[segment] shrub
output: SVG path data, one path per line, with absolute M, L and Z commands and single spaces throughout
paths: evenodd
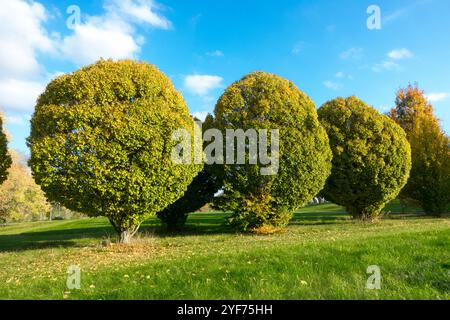
M 27 141 L 32 153 L 29 162 L 36 181 L 43 189 L 50 201 L 58 202 L 69 209 L 93 216 L 106 216 L 120 236 L 120 241 L 126 243 L 137 231 L 142 222 L 174 202 L 183 195 L 187 187 L 202 168 L 202 165 L 174 164 L 171 158 L 172 150 L 179 141 L 172 140 L 172 134 L 175 130 L 183 128 L 192 134 L 194 123 L 180 93 L 175 90 L 170 80 L 153 65 L 128 60 L 116 62 L 103 60 L 70 74 L 61 76 L 52 81 L 38 100 L 31 124 L 31 134 Z
M 305 204 L 321 190 L 331 170 L 331 153 L 326 132 L 319 122 L 314 103 L 291 82 L 275 75 L 262 72 L 254 72 L 231 85 L 220 98 L 215 108 L 214 126 L 225 135 L 227 129 L 241 130 L 256 129 L 261 135 L 261 129 L 279 130 L 279 152 L 274 155 L 279 157 L 279 169 L 271 175 L 262 175 L 261 169 L 266 166 L 260 161 L 251 165 L 247 152 L 245 164 L 238 165 L 228 164 L 215 167 L 223 182 L 223 193 L 214 203 L 220 209 L 234 211 L 229 220 L 231 224 L 245 230 L 257 229 L 263 226 L 284 226 L 289 222 L 294 211 Z M 271 154 L 272 144 L 268 144 L 266 153 Z M 271 134 L 267 139 L 273 143 L 275 135 Z M 250 146 L 246 142 L 246 151 Z M 262 147 L 259 142 L 259 152 Z
M 434 115 L 432 106 L 429 104 L 423 92 L 417 87 L 409 86 L 408 88 L 399 90 L 397 94 L 396 103 L 396 107 L 390 111 L 390 116 L 405 129 L 412 151 L 412 167 L 410 177 L 407 184 L 401 192 L 401 198 L 402 202 L 411 201 L 418 203 L 427 214 L 437 216 L 447 212 L 450 208 L 450 139 L 443 131 L 440 126 L 439 121 Z
M 376 219 L 387 202 L 394 200 L 407 181 L 411 167 L 411 150 L 404 131 L 393 121 L 354 96 L 346 99 L 338 98 L 324 104 L 318 111 L 319 117 L 329 136 L 331 148 L 333 152 L 332 171 L 323 193 L 331 201 L 343 206 L 357 219 L 368 220 Z

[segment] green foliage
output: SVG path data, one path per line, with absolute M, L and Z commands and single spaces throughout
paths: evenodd
M 8 152 L 7 143 L 8 143 L 6 134 L 3 130 L 3 117 L 4 116 L 0 115 L 0 184 L 1 184 L 7 179 L 8 175 L 8 170 L 10 167 L 12 163 L 12 161 L 11 157 Z
M 262 72 L 254 72 L 231 85 L 220 98 L 215 108 L 214 126 L 224 134 L 226 129 L 257 129 L 279 129 L 279 169 L 276 175 L 261 175 L 260 169 L 267 166 L 260 164 L 248 164 L 248 152 L 246 165 L 231 165 L 215 166 L 223 182 L 223 195 L 216 200 L 216 207 L 234 212 L 230 218 L 231 224 L 245 230 L 251 230 L 265 225 L 284 226 L 289 222 L 294 211 L 305 204 L 321 190 L 331 170 L 331 153 L 326 132 L 319 122 L 314 103 L 291 82 L 278 76 Z M 271 148 L 269 143 L 268 154 Z
M 355 97 L 351 97 L 346 99 L 338 98 L 324 104 L 318 111 L 319 117 L 328 134 L 333 154 L 332 171 L 323 193 L 331 201 L 345 207 L 356 218 L 367 220 L 373 220 L 378 216 L 386 203 L 394 199 L 399 193 L 407 181 L 411 167 L 411 150 L 404 131 L 393 121 L 386 116 L 380 114 L 374 109 Z
M 194 123 L 182 96 L 174 88 L 170 80 L 153 65 L 126 60 L 117 62 L 103 60 L 70 74 L 61 76 L 52 81 L 38 100 L 31 124 L 31 134 L 27 141 L 31 151 L 30 165 L 37 183 L 42 187 L 51 202 L 58 202 L 69 209 L 93 216 L 107 216 L 116 231 L 121 234 L 121 241 L 126 242 L 137 230 L 141 222 L 160 211 L 181 197 L 192 180 L 203 167 L 199 165 L 177 165 L 172 162 L 171 151 L 178 141 L 172 141 L 172 133 L 181 127 L 193 134 Z
M 424 113 L 420 113 L 415 116 L 414 126 L 409 135 L 412 151 L 412 159 L 413 159 L 410 179 L 404 189 L 403 194 L 418 201 L 420 205 L 427 214 L 437 216 L 448 212 L 450 204 L 450 138 L 443 133 L 436 118 Z
M 428 102 L 424 94 L 417 86 L 413 88 L 411 85 L 405 89 L 398 90 L 396 101 L 396 107 L 390 112 L 390 116 L 405 129 L 412 151 L 412 167 L 410 177 L 407 184 L 400 194 L 403 201 L 412 201 L 418 203 L 427 214 L 438 216 L 447 212 L 450 205 L 450 139 L 443 131 L 440 126 L 439 121 L 434 115 L 432 106 Z

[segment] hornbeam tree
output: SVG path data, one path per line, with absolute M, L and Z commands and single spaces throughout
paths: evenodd
M 159 212 L 182 196 L 193 179 L 203 168 L 203 164 L 178 164 L 172 161 L 172 153 L 178 142 L 172 138 L 173 132 L 181 128 L 193 133 L 195 124 L 184 100 L 168 78 L 153 65 L 127 60 L 117 62 L 103 60 L 70 74 L 61 76 L 52 81 L 38 100 L 31 122 L 31 134 L 27 141 L 31 151 L 30 163 L 35 180 L 42 188 L 50 201 L 60 203 L 69 209 L 93 216 L 106 216 L 120 236 L 120 242 L 128 243 L 143 221 Z
M 333 155 L 332 165 L 332 172 L 323 191 L 326 198 L 337 204 L 344 206 L 355 219 L 370 221 L 377 219 L 382 210 L 388 202 L 396 198 L 408 180 L 411 167 L 411 150 L 404 131 L 393 121 L 356 97 L 351 97 L 346 99 L 338 98 L 325 103 L 318 111 L 319 117 L 328 134 Z

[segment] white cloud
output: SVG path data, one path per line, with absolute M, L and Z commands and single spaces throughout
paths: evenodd
M 402 49 L 396 49 L 392 50 L 386 54 L 388 58 L 377 64 L 376 64 L 372 67 L 372 71 L 379 73 L 379 72 L 388 71 L 402 71 L 403 67 L 398 64 L 397 61 L 410 58 L 414 56 L 413 55 L 411 51 L 405 48 L 400 48 Z
M 345 51 L 340 54 L 340 58 L 344 60 L 351 59 L 356 59 L 356 60 L 361 58 L 363 54 L 363 49 L 361 48 L 354 47 Z
M 416 9 L 420 6 L 429 4 L 432 0 L 417 0 L 413 1 L 410 1 L 408 5 L 390 12 L 390 13 L 383 15 L 383 24 L 388 24 L 406 16 L 412 11 Z
M 160 7 L 152 0 L 105 0 L 104 14 L 97 16 L 88 16 L 83 23 L 76 25 L 72 33 L 62 39 L 53 38 L 49 36 L 44 24 L 48 19 L 49 15 L 44 6 L 36 1 L 8 0 L 1 3 L 0 10 L 0 20 L 4 27 L 0 28 L 0 106 L 6 111 L 10 110 L 21 111 L 32 111 L 37 97 L 43 91 L 48 80 L 45 67 L 38 62 L 38 54 L 42 52 L 58 55 L 78 65 L 82 65 L 94 62 L 102 57 L 115 59 L 128 58 L 136 58 L 144 39 L 135 33 L 134 24 L 141 24 L 166 29 L 171 26 L 170 21 L 155 12 Z
M 224 53 L 223 52 L 219 50 L 214 50 L 216 51 L 208 52 L 206 54 L 207 56 L 216 57 L 223 57 L 224 55 Z
M 47 34 L 43 25 L 47 20 L 48 16 L 44 8 L 40 3 L 16 0 L 2 1 L 0 8 L 0 19 L 2 26 L 0 29 L 0 42 L 1 46 L 0 55 L 0 79 L 11 78 L 19 78 L 33 76 L 37 75 L 42 69 L 37 60 L 37 56 L 38 52 L 44 52 L 48 53 L 54 51 L 54 42 Z
M 336 91 L 342 88 L 342 85 L 338 83 L 330 81 L 326 81 L 322 84 L 325 84 L 323 85 L 329 89 Z
M 136 33 L 134 26 L 136 24 L 148 25 L 156 28 L 165 29 L 171 28 L 171 22 L 154 11 L 160 7 L 153 0 L 108 0 L 105 5 L 105 12 L 103 15 L 87 17 L 85 22 L 75 26 L 73 34 L 64 38 L 61 45 L 61 52 L 64 57 L 80 66 L 94 62 L 101 58 L 123 59 L 124 58 L 135 58 L 140 51 L 140 47 L 144 42 L 144 38 Z
M 353 76 L 345 73 L 341 71 L 340 71 L 335 74 L 335 75 L 336 78 L 341 79 L 346 79 L 353 80 Z
M 446 100 L 450 95 L 449 93 L 440 92 L 440 93 L 435 92 L 433 93 L 426 94 L 426 97 L 429 102 L 438 102 Z
M 410 58 L 414 55 L 408 49 L 404 48 L 400 49 L 396 49 L 391 51 L 387 54 L 389 58 L 393 59 L 394 60 L 399 60 L 409 58 Z
M 36 81 L 32 81 L 12 79 L 8 79 L 0 81 L 0 105 L 6 110 L 10 110 L 27 112 L 31 112 L 34 108 L 36 101 L 39 96 L 44 90 L 45 86 L 42 82 Z
M 110 58 L 114 59 L 133 58 L 138 53 L 140 49 L 139 45 L 134 38 L 131 27 L 119 20 L 113 20 L 97 18 L 90 18 L 87 23 L 75 26 L 74 33 L 63 40 L 61 48 L 61 52 L 65 58 L 79 65 L 83 65 L 95 62 L 101 58 Z
M 386 71 L 400 71 L 402 68 L 398 64 L 394 62 L 389 60 L 385 60 L 380 63 L 375 65 L 372 67 L 372 71 L 379 73 L 379 72 Z
M 46 58 L 52 55 L 61 57 L 80 65 L 94 62 L 101 57 L 118 59 L 128 57 L 136 57 L 145 39 L 136 32 L 134 26 L 140 25 L 163 29 L 171 29 L 171 22 L 157 12 L 162 8 L 152 0 L 104 0 L 104 12 L 96 16 L 82 16 L 86 19 L 66 36 L 62 38 L 55 32 L 51 33 L 46 30 L 45 25 L 51 16 L 44 6 L 35 0 L 9 0 L 0 2 L 0 19 L 2 27 L 0 29 L 0 107 L 7 115 L 8 124 L 20 125 L 33 110 L 38 96 L 44 91 L 46 83 L 50 80 L 47 69 L 39 62 L 39 54 L 46 54 Z
M 130 19 L 137 22 L 147 24 L 154 27 L 164 29 L 170 29 L 172 26 L 171 22 L 163 16 L 155 12 L 155 11 L 161 7 L 160 5 L 156 4 L 156 2 L 152 0 L 109 0 L 105 6 L 110 13 L 122 15 L 126 18 Z
M 392 12 L 384 17 L 383 20 L 384 23 L 389 23 L 398 19 L 406 14 L 408 10 L 407 8 L 401 8 L 397 10 Z
M 200 96 L 204 96 L 208 94 L 209 91 L 218 88 L 222 86 L 223 78 L 218 76 L 208 75 L 187 75 L 184 80 L 184 87 L 192 94 Z
M 0 55 L 0 107 L 6 112 L 14 111 L 17 112 L 31 112 L 34 108 L 37 97 L 41 94 L 45 87 L 45 68 L 38 62 L 38 53 L 44 53 L 51 54 L 56 53 L 56 40 L 50 37 L 44 27 L 44 23 L 48 20 L 49 14 L 40 3 L 32 1 L 10 0 L 8 1 L 3 1 L 0 7 L 0 20 L 2 24 L 2 28 L 0 28 L 0 42 L 1 46 Z M 18 122 L 13 118 L 10 122 Z

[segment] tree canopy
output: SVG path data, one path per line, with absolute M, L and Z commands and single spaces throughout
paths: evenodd
M 372 220 L 376 218 L 387 203 L 395 199 L 408 180 L 411 167 L 411 150 L 404 131 L 393 121 L 380 113 L 356 97 L 351 97 L 346 99 L 338 98 L 325 103 L 318 111 L 319 117 L 328 134 L 333 153 L 332 172 L 328 179 L 323 193 L 328 200 L 343 206 L 356 218 L 364 220 Z
M 265 146 L 260 140 L 257 144 L 260 150 L 276 158 L 279 163 L 273 174 L 262 174 L 261 169 L 267 167 L 260 157 L 256 163 L 252 163 L 248 152 L 244 164 L 226 164 L 216 166 L 223 181 L 223 193 L 216 201 L 216 205 L 220 208 L 234 212 L 230 219 L 231 224 L 245 230 L 250 230 L 264 226 L 285 226 L 291 218 L 294 211 L 308 202 L 322 189 L 331 169 L 331 152 L 325 130 L 319 122 L 315 106 L 309 97 L 298 89 L 292 82 L 275 75 L 263 72 L 254 72 L 244 77 L 227 88 L 216 104 L 214 112 L 214 125 L 225 137 L 227 130 L 247 130 L 256 129 L 261 137 L 262 130 L 270 131 L 269 143 Z M 254 146 L 249 139 L 242 143 L 247 152 Z
M 144 220 L 162 210 L 182 196 L 191 182 L 203 166 L 195 164 L 177 164 L 172 161 L 172 151 L 179 142 L 172 139 L 172 132 L 182 128 L 193 134 L 194 122 L 183 98 L 166 76 L 153 65 L 129 60 L 115 62 L 111 60 L 102 60 L 70 74 L 63 75 L 50 82 L 45 91 L 39 98 L 31 122 L 31 134 L 27 141 L 32 154 L 29 162 L 35 179 L 45 192 L 50 201 L 58 202 L 69 209 L 93 216 L 107 216 L 123 242 L 128 242 Z

